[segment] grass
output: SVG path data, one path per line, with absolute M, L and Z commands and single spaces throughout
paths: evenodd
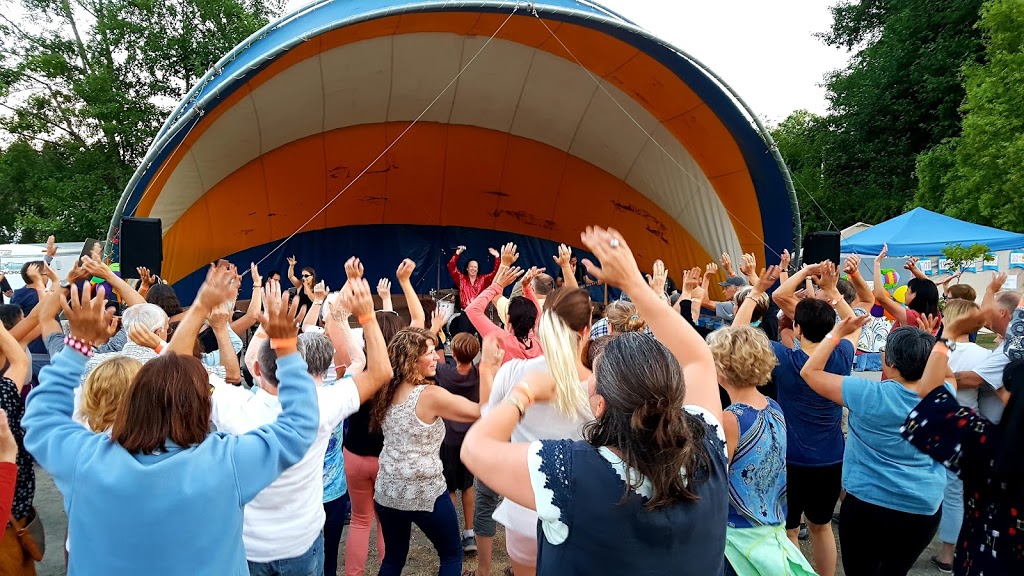
M 995 347 L 995 343 L 996 335 L 993 333 L 979 333 L 976 343 L 980 346 L 989 350 L 993 350 Z

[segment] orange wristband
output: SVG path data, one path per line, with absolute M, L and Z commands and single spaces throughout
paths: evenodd
M 372 320 L 375 319 L 375 313 L 369 313 L 371 314 L 362 315 L 358 316 L 357 320 L 360 325 L 363 325 Z
M 297 347 L 297 337 L 291 337 L 289 338 L 271 338 L 270 341 L 272 349 L 276 350 L 282 348 L 286 348 L 290 347 L 293 348 Z

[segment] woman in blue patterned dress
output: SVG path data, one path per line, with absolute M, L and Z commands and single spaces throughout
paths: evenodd
M 774 400 L 763 395 L 757 388 L 768 381 L 777 361 L 770 342 L 763 331 L 746 325 L 719 329 L 708 336 L 708 343 L 715 361 L 719 384 L 729 393 L 732 403 L 724 412 L 722 421 L 731 457 L 728 522 L 726 548 L 726 574 L 751 575 L 790 575 L 815 574 L 811 567 L 786 535 L 786 424 L 781 408 Z

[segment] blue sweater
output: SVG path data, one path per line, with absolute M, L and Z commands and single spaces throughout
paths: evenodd
M 31 392 L 22 424 L 26 431 L 25 446 L 53 478 L 64 497 L 72 546 L 68 575 L 248 576 L 248 571 L 242 537 L 243 506 L 304 455 L 315 438 L 320 420 L 314 383 L 298 353 L 278 359 L 279 395 L 282 411 L 277 421 L 240 436 L 212 432 L 200 445 L 179 448 L 168 441 L 167 451 L 156 455 L 130 454 L 104 434 L 93 434 L 72 420 L 73 390 L 81 380 L 86 358 L 75 350 L 65 349 L 39 374 L 40 386 Z

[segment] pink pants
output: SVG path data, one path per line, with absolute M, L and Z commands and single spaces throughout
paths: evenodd
M 344 449 L 344 466 L 348 490 L 351 501 L 351 520 L 345 546 L 345 576 L 363 576 L 368 553 L 370 533 L 375 516 L 374 501 L 374 488 L 379 469 L 378 458 L 356 455 Z M 383 558 L 385 550 L 379 519 L 376 532 L 379 558 Z

